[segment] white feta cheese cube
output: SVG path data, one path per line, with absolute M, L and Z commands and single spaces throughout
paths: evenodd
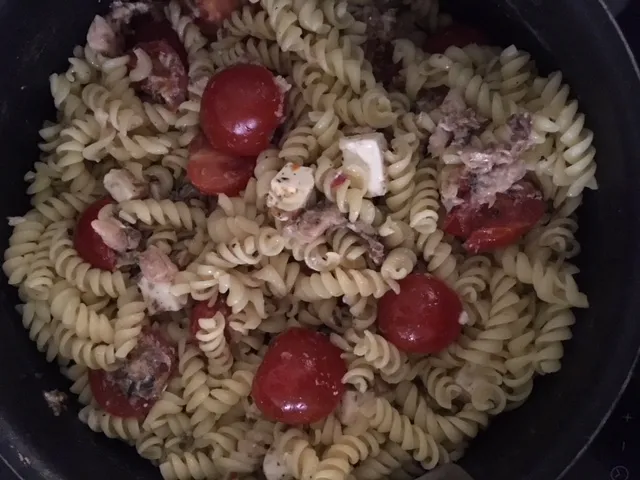
M 145 277 L 141 277 L 138 282 L 138 286 L 145 302 L 148 308 L 149 315 L 153 315 L 158 313 L 172 311 L 180 311 L 186 306 L 187 300 L 187 295 L 176 295 L 171 292 L 172 284 L 163 282 L 153 282 Z
M 341 138 L 338 144 L 343 154 L 343 168 L 349 177 L 364 177 L 364 187 L 372 197 L 383 196 L 387 191 L 387 179 L 384 161 L 384 153 L 387 149 L 387 141 L 382 133 L 371 133 Z
M 271 181 L 270 190 L 267 197 L 267 206 L 290 212 L 298 210 L 306 206 L 314 190 L 315 185 L 314 180 L 313 170 L 310 168 L 291 163 L 287 163 Z

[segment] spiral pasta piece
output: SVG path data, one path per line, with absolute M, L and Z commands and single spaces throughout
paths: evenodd
M 82 339 L 89 339 L 94 342 L 99 343 L 112 343 L 114 340 L 115 331 L 110 319 L 103 315 L 98 314 L 81 301 L 80 292 L 66 281 L 63 280 L 52 286 L 49 299 L 52 316 L 61 322 L 67 328 L 71 329 Z
M 297 429 L 293 428 L 289 428 L 275 439 L 275 445 L 276 451 L 283 459 L 289 471 L 294 478 L 298 480 L 305 480 L 312 479 L 319 463 L 319 460 L 316 452 L 310 445 L 304 433 Z
M 211 318 L 201 318 L 198 320 L 199 330 L 196 334 L 196 339 L 198 340 L 200 349 L 209 360 L 209 370 L 211 373 L 212 365 L 215 365 L 215 373 L 219 375 L 223 374 L 231 369 L 233 362 L 233 356 L 224 335 L 225 319 L 221 313 L 217 313 Z
M 218 475 L 218 471 L 215 465 L 213 458 L 202 451 L 186 452 L 180 454 L 170 453 L 165 461 L 159 464 L 159 468 L 164 480 L 187 480 L 194 479 L 203 480 L 206 478 L 213 478 Z
M 125 292 L 128 278 L 120 272 L 111 272 L 91 267 L 88 263 L 81 259 L 73 247 L 73 243 L 69 237 L 63 234 L 57 237 L 50 246 L 50 258 L 54 263 L 56 273 L 74 285 L 82 291 L 90 291 L 99 296 L 107 295 L 113 298 L 117 297 Z
M 134 223 L 140 221 L 148 225 L 172 225 L 174 228 L 192 230 L 195 228 L 204 226 L 206 223 L 206 219 L 202 210 L 198 208 L 193 208 L 182 202 L 173 202 L 170 200 L 158 200 L 148 199 L 146 200 L 131 200 L 120 203 L 118 207 L 120 217 L 130 223 Z
M 389 289 L 397 291 L 398 287 L 397 282 L 390 280 L 385 280 L 380 273 L 369 269 L 359 270 L 337 268 L 331 272 L 314 273 L 310 276 L 301 275 L 297 278 L 294 295 L 305 301 L 311 301 L 347 295 L 352 296 L 356 295 L 380 297 Z
M 313 476 L 313 480 L 337 480 L 346 479 L 355 465 L 371 456 L 377 456 L 380 451 L 380 446 L 384 441 L 384 436 L 375 431 L 371 431 L 359 436 L 353 436 L 347 435 L 343 436 L 326 450 Z
M 139 438 L 142 433 L 140 421 L 134 418 L 122 418 L 113 416 L 91 405 L 88 405 L 81 409 L 78 415 L 79 419 L 94 431 L 103 433 L 110 438 L 117 438 L 129 442 L 133 442 Z
M 388 434 L 390 440 L 398 443 L 403 450 L 413 452 L 413 457 L 418 461 L 423 462 L 424 468 L 434 468 L 442 459 L 436 442 L 432 435 L 428 434 L 423 430 L 410 422 L 409 418 L 399 413 L 386 399 L 376 398 L 363 406 L 362 413 L 370 422 L 372 428 L 381 433 Z

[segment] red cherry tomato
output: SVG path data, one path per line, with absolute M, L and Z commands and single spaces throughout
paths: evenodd
M 223 297 L 219 297 L 213 305 L 209 305 L 209 301 L 200 301 L 195 304 L 191 312 L 190 319 L 190 332 L 194 338 L 200 329 L 199 320 L 202 318 L 211 318 L 219 312 L 226 318 L 231 314 L 231 308 L 227 305 L 225 300 Z M 228 342 L 230 340 L 230 332 L 225 327 L 225 336 Z
M 115 271 L 118 257 L 117 252 L 106 245 L 98 234 L 93 229 L 91 225 L 92 221 L 97 219 L 99 211 L 106 205 L 114 202 L 111 196 L 97 201 L 92 204 L 83 212 L 78 220 L 75 230 L 74 237 L 74 247 L 81 258 L 95 268 L 99 268 L 104 270 Z
M 326 336 L 320 333 L 301 328 L 290 328 L 276 338 L 267 351 L 254 379 L 252 390 L 252 396 L 257 406 L 265 416 L 273 420 L 293 425 L 308 424 L 321 420 L 330 414 L 338 405 L 345 390 L 341 380 L 347 369 L 345 362 L 341 357 L 341 350 L 332 344 Z
M 384 338 L 406 353 L 429 354 L 441 351 L 456 340 L 462 329 L 460 318 L 463 311 L 462 304 L 456 293 L 441 280 L 430 274 L 413 273 L 400 281 L 400 293 L 388 292 L 378 301 L 378 313 L 377 320 L 379 329 Z
M 451 46 L 456 46 L 461 48 L 470 44 L 477 44 L 482 45 L 488 42 L 487 37 L 480 31 L 474 28 L 458 23 L 454 23 L 428 38 L 424 46 L 424 50 L 431 54 L 438 53 L 443 53 Z
M 207 195 L 225 194 L 229 196 L 235 196 L 245 189 L 249 180 L 252 176 L 256 163 L 255 159 L 230 155 L 214 149 L 204 135 L 201 133 L 192 140 L 189 149 L 189 162 L 187 166 L 187 177 L 200 192 Z
M 230 67 L 214 75 L 206 86 L 201 103 L 201 126 L 205 135 L 216 149 L 233 155 L 244 156 L 256 156 L 267 147 L 274 132 L 282 120 L 285 110 L 284 93 L 271 72 L 263 66 L 251 64 L 239 64 Z
M 170 22 L 166 19 L 158 19 L 154 18 L 150 15 L 140 15 L 133 18 L 129 25 L 132 32 L 126 39 L 126 49 L 134 49 L 138 44 L 165 40 L 179 57 L 185 70 L 189 68 L 187 51 L 177 32 L 173 29 Z
M 529 181 L 519 181 L 508 192 L 497 194 L 493 205 L 472 206 L 467 203 L 458 206 L 451 210 L 445 219 L 443 226 L 444 231 L 452 235 L 465 239 L 464 247 L 469 252 L 475 254 L 503 248 L 516 242 L 539 222 L 546 210 L 546 206 L 541 194 Z
M 89 370 L 89 380 L 91 391 L 97 403 L 109 414 L 123 418 L 133 417 L 138 418 L 144 418 L 149 412 L 166 386 L 176 365 L 177 355 L 176 349 L 160 332 L 145 329 L 141 334 L 137 345 L 128 356 L 125 364 L 117 370 L 109 372 L 101 370 Z

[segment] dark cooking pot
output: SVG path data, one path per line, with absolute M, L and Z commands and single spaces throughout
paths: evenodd
M 598 150 L 598 192 L 587 195 L 580 217 L 580 240 L 582 245 L 580 285 L 590 297 L 591 309 L 579 312 L 574 341 L 568 342 L 564 367 L 558 374 L 539 379 L 530 400 L 519 410 L 499 417 L 487 432 L 476 440 L 461 464 L 478 480 L 551 480 L 561 476 L 586 446 L 608 414 L 625 385 L 640 345 L 640 294 L 640 228 L 640 82 L 628 50 L 603 2 L 596 0 L 506 0 L 451 2 L 452 12 L 478 24 L 504 43 L 513 42 L 533 53 L 544 70 L 561 67 L 588 118 Z M 73 409 L 55 418 L 43 399 L 42 391 L 67 386 L 55 367 L 46 364 L 26 335 L 12 306 L 18 302 L 16 292 L 3 281 L 0 305 L 5 320 L 0 325 L 3 347 L 0 351 L 0 453 L 23 478 L 95 480 L 126 478 L 159 478 L 159 473 L 132 449 L 92 432 L 77 420 Z M 0 144 L 4 168 L 0 180 L 0 218 L 26 211 L 25 184 L 20 180 L 37 156 L 37 129 L 54 114 L 47 77 L 51 72 L 62 71 L 74 45 L 84 42 L 84 35 L 94 14 L 108 6 L 102 0 L 1 0 L 0 5 L 0 56 L 3 73 L 0 79 Z M 0 222 L 1 249 L 5 249 L 10 232 L 6 221 Z

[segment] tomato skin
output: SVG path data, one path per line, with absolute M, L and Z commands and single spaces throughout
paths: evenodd
M 468 252 L 474 254 L 487 252 L 502 248 L 515 243 L 538 223 L 546 211 L 546 206 L 541 194 L 529 181 L 519 181 L 507 193 L 498 193 L 492 206 L 485 205 L 475 206 L 465 203 L 456 207 L 449 212 L 444 221 L 443 230 L 450 234 L 467 240 L 463 245 Z
M 232 12 L 238 9 L 240 5 L 239 0 L 195 0 L 194 4 L 196 17 L 195 23 L 206 36 L 214 36 L 222 22 L 231 16 Z
M 91 391 L 96 401 L 104 411 L 119 418 L 145 418 L 156 401 L 144 401 L 140 398 L 128 398 L 117 385 L 113 377 L 114 373 L 101 370 L 89 370 L 88 376 Z M 171 360 L 167 382 L 176 366 L 177 362 L 177 352 L 175 346 L 168 341 L 160 332 L 146 328 L 141 332 L 138 346 L 133 350 L 129 356 L 136 355 L 137 349 L 146 348 L 152 343 L 158 346 Z
M 187 51 L 177 32 L 173 29 L 170 23 L 167 19 L 158 19 L 154 18 L 150 15 L 140 15 L 133 18 L 130 24 L 132 32 L 126 39 L 126 45 L 128 49 L 133 49 L 139 44 L 160 41 L 166 41 L 179 57 L 186 71 L 189 68 Z
M 263 66 L 251 64 L 238 64 L 227 68 L 212 76 L 204 91 L 202 99 L 200 121 L 202 130 L 214 148 L 228 154 L 240 156 L 256 156 L 269 146 L 270 140 L 283 117 L 285 110 L 284 93 L 277 83 L 273 74 Z
M 198 301 L 193 307 L 190 317 L 190 331 L 193 339 L 200 330 L 199 320 L 202 318 L 212 318 L 217 313 L 221 313 L 226 319 L 231 313 L 231 308 L 227 305 L 224 297 L 220 296 L 213 305 L 209 305 L 209 301 Z M 228 342 L 230 340 L 230 334 L 227 328 L 225 330 L 225 336 Z
M 321 333 L 302 328 L 295 327 L 287 330 L 275 338 L 266 353 L 253 381 L 252 396 L 257 406 L 267 418 L 292 425 L 308 424 L 321 420 L 329 415 L 340 403 L 345 387 L 341 380 L 347 370 L 346 362 L 341 358 L 341 350 L 332 344 L 327 337 Z
M 412 273 L 400 281 L 400 294 L 388 291 L 378 302 L 378 326 L 382 336 L 401 350 L 408 353 L 423 354 L 436 353 L 444 349 L 457 339 L 462 329 L 459 316 L 463 313 L 462 303 L 456 293 L 441 280 L 429 274 Z
M 256 163 L 256 158 L 238 157 L 224 153 L 213 148 L 204 135 L 200 132 L 192 141 L 189 147 L 189 162 L 187 166 L 187 177 L 194 186 L 203 194 L 210 195 L 225 194 L 229 196 L 236 196 L 245 189 L 253 173 Z
M 117 266 L 118 255 L 116 251 L 107 246 L 102 239 L 93 229 L 91 225 L 92 221 L 97 219 L 98 214 L 103 207 L 115 201 L 110 197 L 106 197 L 95 202 L 85 209 L 85 210 L 80 216 L 76 225 L 73 241 L 74 247 L 81 258 L 93 267 L 114 272 Z
M 474 43 L 479 45 L 488 44 L 488 39 L 480 30 L 458 23 L 453 24 L 436 33 L 427 39 L 424 46 L 424 50 L 432 54 L 442 54 L 451 46 L 456 46 L 461 48 Z
M 486 226 L 474 231 L 464 243 L 463 246 L 468 253 L 475 254 L 484 253 L 503 248 L 515 243 L 525 234 L 531 229 L 531 224 L 519 222 L 501 226 Z

